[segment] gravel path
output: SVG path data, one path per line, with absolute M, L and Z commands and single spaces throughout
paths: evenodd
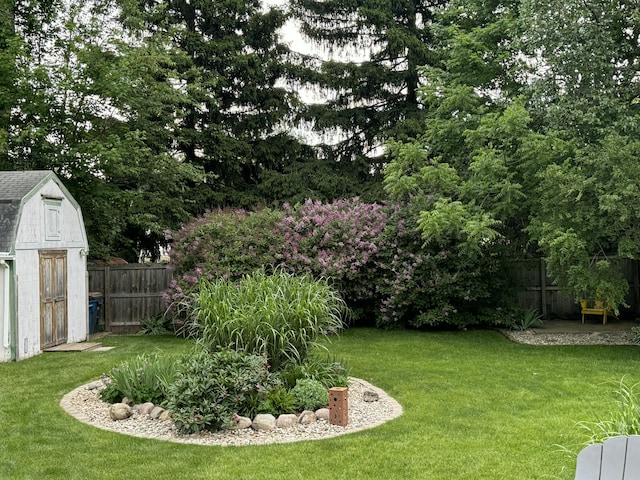
M 632 333 L 627 331 L 605 332 L 575 333 L 547 333 L 543 330 L 532 329 L 524 331 L 500 330 L 505 336 L 515 342 L 534 345 L 634 345 Z
M 99 389 L 89 389 L 87 385 L 80 386 L 63 397 L 60 404 L 65 411 L 79 420 L 99 428 L 133 436 L 191 444 L 227 446 L 259 445 L 323 439 L 372 428 L 401 415 L 403 410 L 400 404 L 380 389 L 361 379 L 350 378 L 348 396 L 349 400 L 348 425 L 344 427 L 332 425 L 322 419 L 310 425 L 298 425 L 288 428 L 277 428 L 272 431 L 256 431 L 251 428 L 240 430 L 185 435 L 178 433 L 172 421 L 153 420 L 149 416 L 135 413 L 127 419 L 113 422 L 108 413 L 109 405 L 99 399 Z M 375 402 L 362 401 L 363 393 L 368 390 L 378 393 L 380 399 Z

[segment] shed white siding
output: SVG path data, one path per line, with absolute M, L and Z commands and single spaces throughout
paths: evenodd
M 13 356 L 16 361 L 39 354 L 42 350 L 43 282 L 42 257 L 55 252 L 65 257 L 64 304 L 60 303 L 66 311 L 66 343 L 86 340 L 88 332 L 88 301 L 86 259 L 88 247 L 81 211 L 77 204 L 55 176 L 51 173 L 21 200 L 20 213 L 13 238 L 12 249 L 4 259 L 5 267 L 0 264 L 0 361 L 10 360 L 14 348 Z M 11 283 L 12 288 L 4 288 L 7 281 Z M 2 337 L 7 332 L 7 338 Z M 10 325 L 11 331 L 6 330 Z

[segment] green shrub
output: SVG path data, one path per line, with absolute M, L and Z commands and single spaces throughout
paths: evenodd
M 112 369 L 107 376 L 109 380 L 107 387 L 101 391 L 100 396 L 105 402 L 114 403 L 120 401 L 125 397 L 136 403 L 152 402 L 158 404 L 162 403 L 166 398 L 168 389 L 176 375 L 176 361 L 174 357 L 166 355 L 147 354 L 139 356 L 132 360 Z
M 178 320 L 184 320 L 180 306 L 191 299 L 190 293 L 198 289 L 198 283 L 201 278 L 210 279 L 222 278 L 236 280 L 255 269 L 268 268 L 276 264 L 274 256 L 274 245 L 282 245 L 282 235 L 275 229 L 283 214 L 265 209 L 257 212 L 248 212 L 244 210 L 219 210 L 208 213 L 191 221 L 173 234 L 170 252 L 170 267 L 173 271 L 173 280 L 170 286 L 163 294 L 164 300 L 170 314 Z
M 315 281 L 309 277 L 296 277 L 280 271 L 270 276 L 261 271 L 256 271 L 235 282 L 230 280 L 202 281 L 198 295 L 194 303 L 195 307 L 192 316 L 196 319 L 202 346 L 210 349 L 219 346 L 255 354 L 265 354 L 275 371 L 287 362 L 304 363 L 313 348 L 319 346 L 319 340 L 327 337 L 328 332 L 336 332 L 343 327 L 341 317 L 347 310 L 338 293 L 324 280 Z
M 174 332 L 174 327 L 172 319 L 163 313 L 154 316 L 145 318 L 141 322 L 141 328 L 138 334 L 141 335 L 160 335 Z
M 631 328 L 632 334 L 632 340 L 634 344 L 639 345 L 640 345 L 640 327 L 633 327 Z
M 177 427 L 181 432 L 190 433 L 206 430 L 218 430 L 232 423 L 234 415 L 253 416 L 257 408 L 266 398 L 266 393 L 276 385 L 276 379 L 269 373 L 269 366 L 265 357 L 231 350 L 220 350 L 212 353 L 202 350 L 189 355 L 184 359 L 174 382 L 169 388 L 167 406 Z
M 309 379 L 299 379 L 295 387 L 291 390 L 291 394 L 296 398 L 298 407 L 304 410 L 315 410 L 328 405 L 328 391 L 320 382 Z
M 589 421 L 579 422 L 578 425 L 589 433 L 589 438 L 586 444 L 601 443 L 608 438 L 618 436 L 636 435 L 640 434 L 640 397 L 636 390 L 639 384 L 630 385 L 626 385 L 623 378 L 620 382 L 616 393 L 619 400 L 618 408 L 611 412 L 608 418 L 604 418 L 596 421 Z
M 277 387 L 267 393 L 266 399 L 260 406 L 259 413 L 271 414 L 275 416 L 282 414 L 287 414 L 296 412 L 298 405 L 298 400 L 286 387 Z
M 280 378 L 289 388 L 293 388 L 299 379 L 311 379 L 319 382 L 327 389 L 334 387 L 346 387 L 348 384 L 348 379 L 349 371 L 340 362 L 326 358 L 312 358 L 307 359 L 304 364 L 290 363 L 286 364 L 279 374 Z
M 517 318 L 512 325 L 512 328 L 523 331 L 533 328 L 538 328 L 543 326 L 542 316 L 537 310 L 533 309 L 528 309 L 523 311 L 522 315 Z

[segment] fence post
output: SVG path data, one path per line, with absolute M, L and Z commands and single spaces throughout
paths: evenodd
M 543 256 L 540 260 L 540 296 L 541 308 L 540 310 L 543 318 L 547 320 L 547 287 L 546 280 L 547 276 L 546 271 L 546 262 Z

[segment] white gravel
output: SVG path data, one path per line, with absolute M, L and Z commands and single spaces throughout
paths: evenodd
M 109 404 L 99 400 L 99 389 L 88 389 L 89 384 L 78 387 L 64 396 L 60 404 L 65 411 L 79 420 L 95 427 L 133 436 L 184 443 L 225 446 L 259 445 L 323 439 L 375 427 L 402 414 L 402 406 L 380 389 L 360 379 L 350 377 L 348 395 L 349 402 L 348 413 L 348 425 L 343 427 L 330 424 L 322 419 L 310 425 L 298 425 L 288 428 L 277 428 L 272 431 L 256 431 L 251 428 L 239 430 L 184 435 L 179 433 L 171 420 L 153 420 L 147 415 L 135 413 L 127 419 L 119 421 L 113 421 L 108 414 Z M 366 390 L 375 391 L 380 396 L 377 402 L 363 402 L 362 397 Z
M 632 332 L 623 331 L 601 332 L 567 333 L 545 333 L 543 329 L 537 330 L 532 329 L 523 331 L 500 330 L 505 336 L 515 342 L 534 345 L 634 345 L 633 336 Z

